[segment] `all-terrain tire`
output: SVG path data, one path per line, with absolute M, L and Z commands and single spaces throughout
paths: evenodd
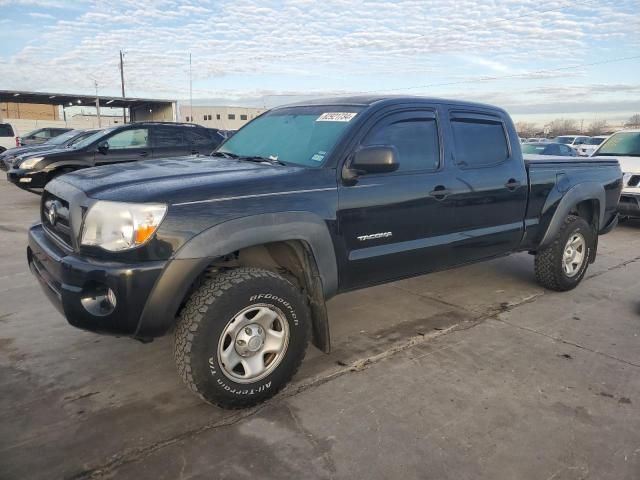
M 217 273 L 205 279 L 191 296 L 180 313 L 175 332 L 175 360 L 179 374 L 190 389 L 207 402 L 229 409 L 246 408 L 267 400 L 283 388 L 296 373 L 302 362 L 309 342 L 311 322 L 308 305 L 300 289 L 276 273 L 256 268 L 238 268 Z M 229 369 L 225 367 L 219 352 L 229 327 L 240 313 L 255 305 L 278 312 L 288 326 L 288 343 L 279 362 L 267 376 L 253 381 L 238 382 L 229 376 Z
M 569 215 L 565 220 L 557 235 L 549 245 L 536 253 L 535 260 L 535 275 L 538 283 L 545 288 L 556 291 L 567 291 L 576 287 L 582 280 L 586 272 L 595 242 L 595 234 L 591 226 L 581 217 Z M 583 253 L 584 258 L 577 272 L 572 276 L 567 275 L 563 267 L 563 255 L 568 242 L 575 234 L 581 234 L 585 241 L 586 249 Z

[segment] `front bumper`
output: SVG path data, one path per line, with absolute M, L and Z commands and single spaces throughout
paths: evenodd
M 623 191 L 620 198 L 618 205 L 618 210 L 619 214 L 623 216 L 634 217 L 640 217 L 640 193 L 636 194 L 632 193 L 626 193 Z
M 49 179 L 49 173 L 41 170 L 15 169 L 10 169 L 7 173 L 7 180 L 19 187 L 25 189 L 44 188 Z
M 157 261 L 128 264 L 116 262 L 106 262 L 84 257 L 65 250 L 47 236 L 42 225 L 38 224 L 30 228 L 27 258 L 31 271 L 38 279 L 47 297 L 73 326 L 94 332 L 128 336 L 136 336 L 143 311 L 154 286 L 165 266 L 166 261 Z M 96 315 L 83 306 L 105 288 L 111 289 L 115 295 L 116 303 L 115 308 L 108 314 Z

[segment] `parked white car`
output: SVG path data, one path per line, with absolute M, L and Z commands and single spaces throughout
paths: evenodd
M 582 135 L 572 136 L 574 135 L 568 136 L 564 135 L 556 137 L 553 141 L 556 143 L 561 143 L 569 146 L 577 150 L 578 147 L 588 141 L 590 137 L 588 136 L 580 136 Z
M 19 138 L 18 132 L 16 128 L 12 124 L 8 123 L 0 123 L 0 153 L 11 148 L 18 146 Z
M 586 143 L 583 144 L 578 147 L 577 150 L 579 156 L 590 156 L 593 154 L 600 144 L 601 144 L 610 136 L 604 135 L 606 136 L 594 136 L 589 138 Z
M 623 173 L 623 188 L 618 207 L 618 211 L 622 217 L 636 217 L 640 218 L 640 129 L 634 129 L 617 132 L 612 135 L 599 146 L 591 157 L 614 157 L 619 161 L 621 169 Z

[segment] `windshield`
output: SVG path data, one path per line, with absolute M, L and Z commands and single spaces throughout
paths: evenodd
M 560 137 L 556 137 L 554 141 L 556 143 L 568 144 L 572 144 L 574 141 L 576 137 L 570 136 L 558 136 Z
M 600 145 L 605 139 L 606 138 L 602 138 L 592 137 L 585 142 L 585 143 L 589 145 Z
M 65 143 L 80 133 L 80 131 L 78 130 L 71 130 L 73 131 L 66 132 L 55 137 L 54 137 L 48 141 L 46 143 L 50 145 L 61 145 Z
M 104 130 L 100 130 L 94 133 L 78 142 L 73 144 L 73 149 L 80 149 L 90 145 L 94 142 L 100 139 L 108 134 L 114 130 L 119 127 L 114 127 L 108 128 Z
M 264 157 L 290 164 L 312 167 L 320 167 L 349 124 L 362 108 L 351 106 L 306 106 L 284 108 L 269 112 L 250 122 L 222 145 L 217 151 L 243 157 Z
M 522 145 L 522 153 L 525 154 L 540 154 L 545 150 L 546 146 L 542 145 L 528 144 L 524 144 L 526 145 Z
M 613 135 L 606 142 L 605 141 L 595 154 L 599 156 L 640 156 L 640 132 L 622 132 Z

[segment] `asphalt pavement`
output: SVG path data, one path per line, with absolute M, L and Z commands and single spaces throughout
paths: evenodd
M 26 265 L 26 231 L 37 218 L 39 197 L 0 181 L 0 479 L 257 479 L 283 478 L 508 480 L 549 479 L 639 480 L 640 467 L 640 222 L 628 222 L 601 239 L 599 257 L 578 289 L 565 293 L 546 292 L 534 282 L 532 256 L 523 254 L 350 293 L 328 302 L 334 349 L 329 356 L 311 348 L 293 384 L 269 402 L 245 411 L 227 411 L 205 404 L 186 389 L 175 372 L 170 336 L 145 345 L 129 339 L 100 336 L 72 328 L 48 302 Z

